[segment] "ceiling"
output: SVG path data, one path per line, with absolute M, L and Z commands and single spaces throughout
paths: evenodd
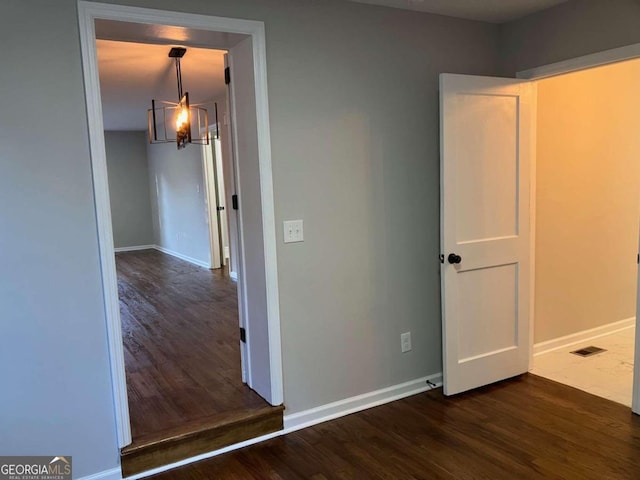
M 502 23 L 517 19 L 532 13 L 549 8 L 555 5 L 566 2 L 568 0 L 351 0 L 360 3 L 364 3 L 437 14 L 455 17 L 494 23 Z
M 97 50 L 104 124 L 105 130 L 147 130 L 147 111 L 151 106 L 151 99 L 177 102 L 178 98 L 175 65 L 174 59 L 168 57 L 170 45 L 157 45 L 106 40 L 98 39 Z M 189 93 L 190 103 L 195 104 L 209 102 L 226 94 L 226 87 L 224 81 L 224 51 L 201 48 L 189 48 L 181 61 L 183 90 Z M 204 106 L 211 112 L 213 104 Z
M 147 111 L 151 106 L 151 98 L 172 101 L 178 101 L 174 61 L 167 56 L 170 46 L 165 43 L 174 42 L 175 47 L 187 40 L 190 45 L 205 45 L 214 43 L 218 45 L 232 45 L 245 36 L 222 34 L 212 39 L 210 33 L 171 27 L 144 26 L 122 22 L 96 21 L 98 34 L 97 49 L 105 130 L 147 130 Z M 398 8 L 495 23 L 503 23 L 562 3 L 568 0 L 350 0 L 357 2 Z M 191 103 L 205 103 L 225 95 L 223 50 L 190 47 L 181 61 L 184 91 L 188 91 Z M 114 41 L 108 38 L 126 38 L 137 42 Z M 141 30 L 146 37 L 140 38 Z M 152 44 L 159 41 L 166 44 Z

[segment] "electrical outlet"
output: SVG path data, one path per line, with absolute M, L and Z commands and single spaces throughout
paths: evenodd
M 402 353 L 406 353 L 412 349 L 411 342 L 411 332 L 401 333 L 401 349 Z
M 289 221 L 283 221 L 284 233 L 284 243 L 302 242 L 304 241 L 303 228 L 303 220 L 293 220 Z

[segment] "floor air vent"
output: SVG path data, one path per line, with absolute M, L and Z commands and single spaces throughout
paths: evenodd
M 579 356 L 586 357 L 598 354 L 599 353 L 605 352 L 606 350 L 602 348 L 593 346 L 589 346 L 589 347 L 584 348 L 570 352 L 571 353 Z

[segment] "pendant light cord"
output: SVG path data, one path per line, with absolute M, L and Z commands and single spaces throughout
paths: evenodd
M 178 91 L 178 101 L 181 101 L 183 94 L 182 82 L 181 71 L 180 58 L 176 56 L 175 60 L 176 68 L 177 81 Z

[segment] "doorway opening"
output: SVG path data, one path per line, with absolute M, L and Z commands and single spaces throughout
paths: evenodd
M 569 352 L 589 346 L 615 351 L 613 362 L 622 366 L 631 382 L 610 371 L 605 379 L 587 374 L 595 393 L 604 395 L 602 381 L 619 395 L 623 389 L 634 413 L 640 413 L 640 336 L 635 325 L 639 303 L 638 236 L 640 211 L 637 190 L 640 174 L 619 159 L 633 157 L 640 150 L 630 126 L 637 124 L 640 107 L 634 95 L 638 72 L 627 72 L 619 85 L 608 84 L 592 91 L 577 84 L 561 93 L 536 115 L 537 97 L 536 82 L 562 80 L 561 74 L 606 72 L 595 67 L 634 68 L 635 63 L 620 63 L 640 58 L 640 43 L 517 73 L 517 79 L 445 74 L 441 75 L 441 201 L 444 392 L 450 395 L 525 373 L 534 368 L 534 355 L 571 344 Z M 592 323 L 578 332 L 563 331 L 555 338 L 544 338 L 537 321 L 552 307 L 567 307 L 568 300 L 579 300 L 578 315 L 561 314 L 562 320 L 590 319 Z M 620 337 L 608 348 L 603 344 L 605 334 L 623 334 L 630 345 L 623 359 Z M 582 358 L 574 356 L 575 362 L 600 361 L 608 356 L 606 352 Z M 536 218 L 537 194 L 543 202 L 541 222 Z M 548 170 L 546 182 L 541 169 L 537 176 L 535 158 Z M 544 277 L 556 283 L 536 293 Z M 543 152 L 545 134 L 552 147 Z M 557 316 L 550 328 L 561 325 Z M 569 226 L 578 226 L 570 236 Z M 573 141 L 565 141 L 574 133 Z
M 182 61 L 182 81 L 190 93 L 191 102 L 208 109 L 214 122 L 205 127 L 206 145 L 191 145 L 179 150 L 174 143 L 150 144 L 147 132 L 146 108 L 151 98 L 172 98 L 172 59 L 167 56 L 169 46 L 98 39 L 97 50 L 105 131 L 106 154 L 120 311 L 133 445 L 163 438 L 180 427 L 187 431 L 191 423 L 214 426 L 241 410 L 247 415 L 269 405 L 243 382 L 241 363 L 237 288 L 226 269 L 229 247 L 224 195 L 223 154 L 216 114 L 226 117 L 225 51 L 188 47 Z
M 640 121 L 640 100 L 635 93 L 637 83 L 640 79 L 640 60 L 635 59 L 537 80 L 537 134 L 535 246 L 534 340 L 532 373 L 563 383 L 631 407 L 632 402 L 637 294 L 637 263 L 640 209 L 638 190 L 640 183 L 640 144 L 632 130 Z M 586 357 L 571 353 L 584 350 L 597 352 Z
M 233 269 L 231 259 L 231 252 L 226 194 L 227 189 L 226 185 L 232 185 L 232 177 L 226 173 L 233 167 L 228 154 L 223 154 L 221 129 L 224 121 L 218 116 L 222 113 L 223 117 L 228 119 L 226 109 L 222 112 L 216 102 L 214 106 L 215 117 L 216 121 L 214 125 L 208 127 L 200 135 L 206 135 L 209 143 L 202 146 L 204 181 L 208 207 L 208 218 L 210 247 L 211 269 L 221 268 L 226 270 L 233 279 L 237 280 L 237 273 Z
M 119 445 L 123 448 L 123 474 L 130 475 L 282 429 L 283 396 L 274 219 L 269 134 L 264 25 L 258 22 L 80 1 L 78 5 L 94 184 L 108 336 Z M 237 289 L 237 316 L 245 341 L 239 346 L 243 361 L 242 379 L 269 405 L 251 418 L 237 412 L 224 422 L 225 434 L 202 427 L 202 417 L 188 423 L 193 427 L 190 432 L 169 429 L 165 438 L 143 445 L 132 441 L 127 391 L 116 264 L 114 257 L 114 235 L 107 177 L 107 162 L 96 39 L 159 46 L 182 45 L 227 51 L 230 70 L 228 113 L 230 128 L 228 137 L 233 173 L 233 183 L 225 186 L 228 195 L 240 196 L 239 208 L 229 215 L 230 259 L 237 276 L 237 283 L 233 283 L 226 274 L 226 284 L 217 288 L 221 291 Z M 126 275 L 135 263 L 152 278 L 145 287 L 169 296 L 171 288 L 163 290 L 166 270 L 173 270 L 185 275 L 187 285 L 197 279 L 209 284 L 219 280 L 206 275 L 225 275 L 224 271 L 198 269 L 192 262 L 185 264 L 176 255 L 164 256 L 162 251 L 137 251 L 120 263 L 123 282 L 129 286 L 137 275 Z M 204 350 L 222 346 L 201 341 L 204 335 L 182 329 L 176 324 L 159 342 L 170 342 L 182 334 L 191 335 L 191 350 Z M 183 324 L 200 308 L 211 314 L 211 298 L 206 302 L 192 296 L 186 301 L 179 301 Z M 157 367 L 163 348 L 150 340 L 145 347 L 156 352 L 144 360 L 152 367 Z M 191 402 L 188 389 L 180 379 L 174 386 L 181 402 Z M 178 377 L 194 375 L 195 366 L 189 364 L 189 357 L 181 362 Z M 168 180 L 165 175 L 156 175 L 151 183 L 156 192 L 164 194 L 162 182 Z M 201 209 L 205 206 L 206 190 L 203 182 L 189 187 L 201 195 Z M 197 153 L 199 169 L 206 160 L 200 147 L 191 145 L 185 149 Z M 189 233 L 175 236 L 176 242 L 191 238 Z M 191 295 L 206 290 L 192 284 Z M 205 377 L 212 374 L 206 367 L 197 374 Z M 159 418 L 158 412 L 148 411 L 153 421 Z M 205 249 L 211 267 L 210 243 Z M 242 209 L 242 199 L 254 208 Z M 154 257 L 150 259 L 134 258 L 134 254 Z M 165 298 L 161 303 L 166 307 L 170 302 Z M 215 389 L 217 395 L 223 394 L 223 389 Z M 171 145 L 154 145 L 169 149 Z M 235 334 L 240 336 L 237 322 Z

